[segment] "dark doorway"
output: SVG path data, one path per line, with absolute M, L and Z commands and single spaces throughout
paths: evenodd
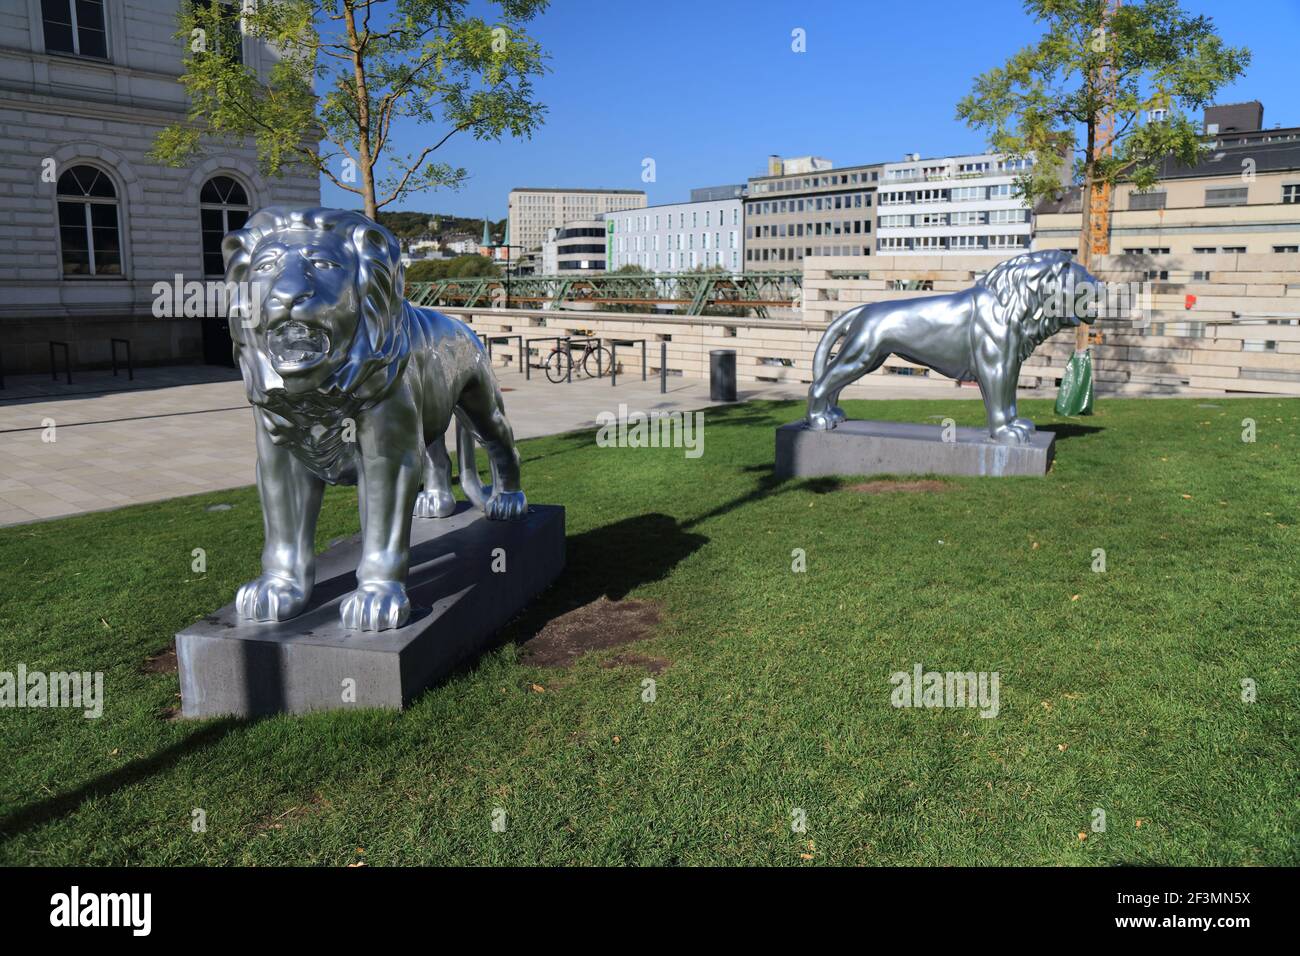
M 200 319 L 202 329 L 203 357 L 205 364 L 235 368 L 228 320 L 224 318 L 205 318 Z

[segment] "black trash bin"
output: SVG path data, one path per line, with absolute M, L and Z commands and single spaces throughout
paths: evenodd
M 736 402 L 736 351 L 729 349 L 710 350 L 710 400 L 718 402 Z

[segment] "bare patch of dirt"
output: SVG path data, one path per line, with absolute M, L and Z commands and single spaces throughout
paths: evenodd
M 142 673 L 158 674 L 173 673 L 178 672 L 178 666 L 176 652 L 174 647 L 170 647 L 146 659 L 141 668 Z
M 653 603 L 634 600 L 612 601 L 603 596 L 595 601 L 554 618 L 535 636 L 524 644 L 521 662 L 533 666 L 567 668 L 586 653 L 632 643 L 649 637 L 660 620 L 660 612 Z
M 163 708 L 158 711 L 157 716 L 159 719 L 169 723 L 179 721 L 183 718 L 180 706 L 169 706 Z
M 878 480 L 847 486 L 844 490 L 864 494 L 882 494 L 894 492 L 915 493 L 941 493 L 953 490 L 955 486 L 949 483 L 933 480 L 901 481 Z
M 626 651 L 618 654 L 613 657 L 601 662 L 601 668 L 612 669 L 618 667 L 629 667 L 655 674 L 661 673 L 673 663 L 669 659 L 640 654 L 633 651 Z

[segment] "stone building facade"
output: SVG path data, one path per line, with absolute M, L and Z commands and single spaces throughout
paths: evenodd
M 202 281 L 219 273 L 219 235 L 243 222 L 251 210 L 277 203 L 318 204 L 320 183 L 314 170 L 300 168 L 274 179 L 259 172 L 254 147 L 210 143 L 190 168 L 163 167 L 146 158 L 158 131 L 185 117 L 188 99 L 180 83 L 183 49 L 175 35 L 180 0 L 8 0 L 0 9 L 0 358 L 7 373 L 49 370 L 51 340 L 68 343 L 72 368 L 107 365 L 112 337 L 129 339 L 135 363 L 229 362 L 229 340 L 219 318 L 156 317 L 157 284 Z M 273 51 L 244 36 L 238 55 L 264 76 L 274 61 Z

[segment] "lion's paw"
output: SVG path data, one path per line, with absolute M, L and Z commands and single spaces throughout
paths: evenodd
M 512 492 L 497 492 L 491 495 L 487 502 L 484 510 L 487 518 L 493 520 L 515 520 L 524 517 L 527 512 L 527 503 L 525 495 L 521 490 Z
M 825 412 L 809 413 L 807 417 L 807 425 L 812 430 L 831 430 L 839 423 L 829 410 Z
M 362 584 L 342 602 L 340 613 L 341 624 L 347 630 L 379 631 L 401 627 L 410 617 L 410 602 L 403 585 L 398 582 L 369 582 Z
M 836 425 L 845 421 L 847 417 L 843 409 L 837 406 L 831 406 L 827 411 L 827 417 Z
M 1017 426 L 1025 430 L 1026 434 L 1031 435 L 1036 432 L 1036 426 L 1032 420 L 1024 418 L 1015 418 L 1012 423 L 1013 426 Z
M 414 507 L 413 513 L 415 517 L 424 518 L 440 518 L 450 516 L 456 510 L 456 500 L 449 490 L 439 489 L 421 491 L 417 496 Z
M 284 578 L 264 574 L 258 578 L 241 586 L 237 593 L 235 604 L 239 618 L 259 622 L 273 622 L 287 620 L 301 613 L 307 602 L 309 595 L 307 590 Z
M 1017 445 L 1026 444 L 1030 441 L 1031 431 L 1017 422 L 1013 422 L 994 429 L 991 435 L 992 440 L 999 443 Z

